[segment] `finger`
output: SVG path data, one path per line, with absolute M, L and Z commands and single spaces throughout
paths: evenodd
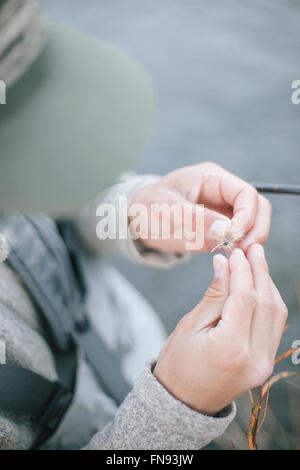
M 230 276 L 230 293 L 244 291 L 248 291 L 253 292 L 254 286 L 252 271 L 249 262 L 246 257 L 244 253 L 241 249 L 238 248 L 233 251 L 229 261 L 231 275 Z
M 264 244 L 268 237 L 270 229 L 272 207 L 270 202 L 263 196 L 259 195 L 258 200 L 258 207 L 254 225 L 254 227 L 250 230 L 245 238 L 239 245 L 245 252 L 250 245 L 255 243 Z
M 232 207 L 233 217 L 233 221 L 236 232 L 244 232 L 245 234 L 254 226 L 258 204 L 258 194 L 256 190 L 253 186 L 234 175 L 233 175 L 217 165 L 209 164 L 202 176 L 202 183 L 198 201 L 202 203 L 207 207 L 222 212 L 227 211 Z
M 276 308 L 276 313 L 274 317 L 274 324 L 270 333 L 271 343 L 271 353 L 272 359 L 274 359 L 281 341 L 288 314 L 288 311 L 286 305 L 283 300 L 275 284 L 271 278 L 271 287 L 272 293 Z
M 234 231 L 239 232 L 246 234 L 251 230 L 255 223 L 257 214 L 258 202 L 258 195 L 256 190 L 251 185 L 246 185 L 237 196 L 234 201 L 233 206 L 233 211 L 232 226 L 234 227 Z
M 264 353 L 271 341 L 270 336 L 274 323 L 275 306 L 272 289 L 271 288 L 271 280 L 267 263 L 265 257 L 264 250 L 262 246 L 258 244 L 254 244 L 247 250 L 247 257 L 251 266 L 257 297 L 257 306 L 253 320 L 251 335 L 251 342 L 253 349 L 257 354 Z
M 197 320 L 197 329 L 202 329 L 206 327 L 210 327 L 215 326 L 215 322 L 220 318 L 225 303 L 229 293 L 229 264 L 227 259 L 222 255 L 219 254 L 214 256 L 213 260 L 214 272 L 214 278 L 201 301 L 193 310 L 192 314 Z
M 252 273 L 249 263 L 241 249 L 235 249 L 230 258 L 230 280 L 229 287 L 230 295 L 225 304 L 222 316 L 222 328 L 227 329 L 228 334 L 234 338 L 234 335 L 238 335 L 240 340 L 250 341 L 250 336 L 251 324 L 256 302 Z
M 254 285 L 258 295 L 263 298 L 267 290 L 269 293 L 270 287 L 270 278 L 268 265 L 265 256 L 264 248 L 259 244 L 253 244 L 248 248 L 246 255 L 252 270 L 253 276 Z

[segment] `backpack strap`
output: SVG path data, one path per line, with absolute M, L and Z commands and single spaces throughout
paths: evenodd
M 113 398 L 118 406 L 121 404 L 126 396 L 132 388 L 125 378 L 121 370 L 120 361 L 114 352 L 108 348 L 91 324 L 87 316 L 83 315 L 77 319 L 77 327 L 72 330 L 71 335 L 74 342 L 84 352 L 87 359 L 92 366 L 100 384 L 109 396 Z M 68 251 L 69 257 L 72 264 L 72 274 L 73 280 L 76 280 L 76 286 L 74 290 L 77 296 L 76 302 L 84 312 L 84 300 L 87 293 L 83 265 L 81 259 L 82 246 L 78 233 L 73 224 L 67 221 L 60 221 L 57 225 L 60 234 Z
M 45 428 L 43 432 L 43 436 L 48 436 L 54 431 L 64 415 L 72 400 L 73 395 L 71 391 L 63 387 L 60 382 L 50 381 L 40 375 L 22 367 L 14 364 L 0 364 L 1 393 L 0 402 L 2 408 L 9 410 L 16 414 L 24 414 L 29 416 Z M 47 434 L 44 433 L 47 428 Z
M 99 382 L 106 392 L 119 406 L 131 388 L 121 371 L 119 360 L 92 327 L 85 309 L 86 288 L 82 269 L 80 269 L 79 252 L 72 236 L 73 230 L 70 224 L 66 223 L 60 226 L 60 233 L 54 223 L 44 215 L 34 216 L 25 215 L 18 212 L 10 212 L 0 216 L 0 230 L 6 238 L 9 248 L 7 262 L 20 277 L 45 321 L 49 332 L 49 343 L 55 355 L 59 381 L 55 382 L 50 381 L 40 375 L 19 366 L 9 364 L 0 366 L 0 406 L 17 413 L 26 413 L 47 428 L 42 438 L 48 437 L 56 428 L 72 400 L 76 371 L 76 349 L 81 348 L 92 367 Z
M 66 270 L 67 260 L 67 253 L 63 246 L 63 243 L 56 234 L 56 228 L 52 221 L 43 215 L 32 217 L 15 212 L 11 212 L 0 217 L 0 229 L 6 239 L 9 249 L 7 262 L 19 276 L 35 302 L 46 322 L 52 343 L 56 350 L 63 352 L 68 350 L 70 346 L 70 335 L 78 316 L 84 313 L 74 309 L 72 303 L 72 290 Z

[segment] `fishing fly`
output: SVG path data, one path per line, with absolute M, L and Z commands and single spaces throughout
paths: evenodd
M 226 254 L 227 252 L 231 253 L 232 252 L 234 248 L 236 243 L 244 238 L 244 234 L 243 232 L 239 232 L 235 235 L 232 234 L 232 231 L 227 231 L 223 239 L 211 250 L 211 254 L 212 253 L 218 250 L 223 250 Z

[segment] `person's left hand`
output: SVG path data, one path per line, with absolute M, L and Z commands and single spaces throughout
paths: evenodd
M 190 207 L 193 231 L 195 235 L 203 227 L 197 227 L 195 208 L 200 204 L 204 204 L 204 244 L 196 251 L 203 252 L 211 251 L 229 232 L 234 236 L 242 233 L 243 239 L 236 244 L 245 251 L 251 245 L 255 243 L 264 244 L 268 237 L 271 218 L 271 204 L 266 198 L 258 194 L 255 188 L 246 182 L 217 165 L 209 162 L 204 162 L 196 165 L 184 167 L 171 172 L 156 183 L 147 186 L 139 191 L 133 199 L 129 208 L 129 221 L 133 221 L 131 211 L 135 204 L 143 204 L 148 210 L 149 215 L 152 204 L 165 204 L 169 206 L 176 204 L 182 207 L 188 203 Z M 162 222 L 169 227 L 170 235 L 169 239 L 163 239 L 161 232 L 154 240 L 150 235 L 151 229 L 150 219 L 146 220 L 140 219 L 141 224 L 146 223 L 149 229 L 147 234 L 142 236 L 140 240 L 146 247 L 160 251 L 182 253 L 188 251 L 186 243 L 191 243 L 191 239 L 183 236 L 179 239 L 174 239 L 175 228 L 173 219 L 167 219 L 158 214 L 156 223 Z M 135 236 L 134 230 L 130 229 Z
M 220 254 L 214 256 L 215 277 L 203 298 L 193 310 L 182 317 L 162 348 L 153 372 L 158 381 L 174 396 L 189 407 L 207 415 L 214 415 L 224 407 L 250 389 L 260 386 L 272 375 L 276 355 L 284 329 L 288 313 L 287 308 L 270 275 L 262 245 L 255 244 L 248 248 L 246 256 L 241 249 L 235 249 L 228 260 Z

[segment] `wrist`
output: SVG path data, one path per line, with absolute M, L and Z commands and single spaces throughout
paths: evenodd
M 207 393 L 202 393 L 198 390 L 193 391 L 190 386 L 186 387 L 181 381 L 178 381 L 178 377 L 173 379 L 173 380 L 165 376 L 168 374 L 162 374 L 156 364 L 153 374 L 160 384 L 175 398 L 193 410 L 208 416 L 214 416 L 216 415 L 231 402 L 231 400 L 227 401 L 225 400 L 219 401 L 216 396 L 212 397 Z

